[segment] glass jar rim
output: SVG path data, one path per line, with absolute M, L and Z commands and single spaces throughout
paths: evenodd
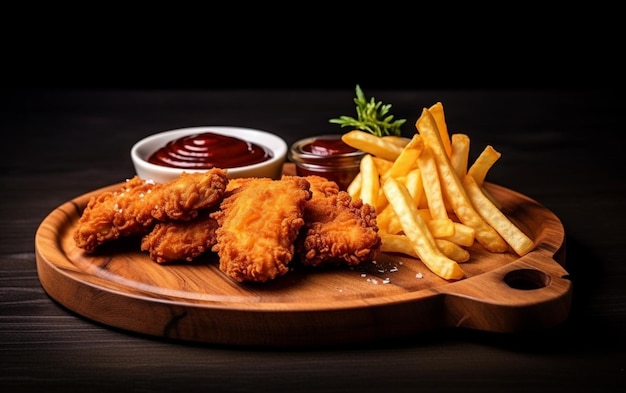
M 338 161 L 341 163 L 350 164 L 361 159 L 365 155 L 364 151 L 358 149 L 352 152 L 346 153 L 341 153 L 329 155 L 321 155 L 304 151 L 303 148 L 306 145 L 311 143 L 316 140 L 323 139 L 341 139 L 341 134 L 325 134 L 323 135 L 313 136 L 296 141 L 291 146 L 289 152 L 289 159 L 295 162 L 303 162 L 323 164 L 325 162 L 332 160 L 334 165 L 338 165 Z

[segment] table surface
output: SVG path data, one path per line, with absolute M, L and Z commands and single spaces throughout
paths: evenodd
M 500 334 L 454 329 L 425 332 L 413 337 L 324 348 L 257 348 L 191 344 L 145 336 L 104 326 L 77 315 L 51 299 L 39 284 L 33 239 L 39 224 L 56 206 L 87 192 L 134 176 L 128 150 L 135 141 L 154 132 L 190 126 L 225 125 L 259 128 L 279 134 L 289 144 L 305 136 L 342 131 L 327 121 L 342 114 L 354 115 L 353 91 L 344 89 L 216 90 L 92 90 L 7 90 L 0 92 L 0 124 L 5 140 L 1 161 L 2 197 L 0 201 L 0 388 L 10 392 L 64 389 L 150 391 L 338 391 L 456 391 L 527 392 L 542 389 L 563 392 L 592 391 L 622 391 L 626 384 L 626 318 L 625 203 L 624 148 L 617 139 L 623 128 L 623 102 L 611 90 L 397 90 L 364 90 L 367 95 L 391 104 L 394 116 L 408 119 L 402 134 L 410 136 L 421 110 L 440 100 L 444 105 L 449 131 L 470 134 L 472 158 L 489 143 L 503 154 L 488 175 L 488 181 L 516 190 L 542 203 L 562 220 L 566 233 L 566 265 L 574 287 L 571 315 L 559 326 L 541 331 Z

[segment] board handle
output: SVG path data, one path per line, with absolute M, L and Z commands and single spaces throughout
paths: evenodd
M 444 324 L 449 327 L 457 327 L 505 333 L 543 329 L 553 327 L 563 322 L 570 313 L 572 294 L 572 283 L 568 273 L 554 258 L 547 259 L 545 254 L 539 258 L 535 255 L 521 258 L 515 262 L 473 278 L 462 280 L 463 285 L 451 284 L 443 288 L 445 308 Z

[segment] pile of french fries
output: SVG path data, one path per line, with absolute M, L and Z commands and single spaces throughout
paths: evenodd
M 424 108 L 415 125 L 417 130 L 411 139 L 393 136 L 379 137 L 367 132 L 356 130 L 345 133 L 342 138 L 345 143 L 366 153 L 360 164 L 360 171 L 347 190 L 353 198 L 361 198 L 364 202 L 376 207 L 378 228 L 382 239 L 382 251 L 400 253 L 420 259 L 432 272 L 447 280 L 459 280 L 465 276 L 460 264 L 471 259 L 468 249 L 476 241 L 492 253 L 501 253 L 511 249 L 521 257 L 535 248 L 534 242 L 502 213 L 497 203 L 482 186 L 489 170 L 502 155 L 488 144 L 470 167 L 468 162 L 470 143 L 469 136 L 462 133 L 448 134 L 442 102 L 437 102 L 429 108 Z

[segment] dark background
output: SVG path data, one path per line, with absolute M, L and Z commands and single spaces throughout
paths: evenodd
M 91 7 L 81 8 L 46 5 L 30 9 L 8 8 L 5 17 L 9 22 L 2 27 L 2 86 L 40 88 L 183 88 L 187 89 L 256 88 L 286 89 L 297 88 L 353 88 L 357 83 L 367 89 L 467 89 L 609 87 L 622 84 L 623 65 L 619 12 L 601 2 L 576 6 L 550 7 L 534 2 L 514 3 L 503 6 L 473 4 L 465 5 L 384 2 L 370 5 L 358 3 L 342 6 L 317 2 L 278 7 L 271 4 L 227 4 L 190 7 Z
M 550 9 L 528 2 L 498 6 L 445 4 L 437 11 L 417 2 L 401 7 L 387 3 L 348 5 L 343 12 L 317 3 L 202 6 L 178 9 L 170 4 L 133 9 L 131 5 L 30 5 L 25 11 L 6 6 L 1 30 L 0 125 L 5 143 L 0 159 L 0 230 L 0 387 L 12 392 L 67 391 L 332 391 L 535 392 L 622 392 L 625 384 L 624 206 L 623 146 L 617 142 L 624 128 L 623 116 L 621 14 L 599 3 Z M 269 129 L 288 141 L 328 130 L 328 119 L 350 111 L 356 83 L 370 96 L 393 104 L 393 113 L 409 120 L 405 133 L 410 135 L 419 108 L 442 100 L 451 129 L 470 133 L 475 150 L 492 142 L 506 157 L 490 172 L 490 180 L 536 199 L 562 219 L 567 233 L 567 266 L 575 286 L 572 313 L 563 325 L 534 334 L 500 335 L 454 329 L 430 332 L 402 340 L 332 348 L 283 349 L 236 348 L 173 342 L 113 329 L 82 318 L 47 297 L 38 280 L 32 239 L 41 220 L 58 205 L 96 188 L 117 182 L 133 173 L 127 149 L 137 140 L 156 131 L 205 124 L 225 124 Z
M 290 143 L 302 137 L 328 131 L 328 118 L 352 111 L 352 87 L 338 90 L 296 89 L 291 90 L 137 89 L 22 90 L 0 92 L 0 128 L 13 138 L 0 155 L 0 234 L 0 387 L 9 392 L 74 391 L 232 391 L 236 392 L 291 391 L 378 392 L 382 391 L 485 392 L 622 392 L 625 385 L 626 353 L 623 335 L 626 330 L 624 236 L 626 182 L 623 171 L 623 146 L 617 140 L 623 125 L 623 106 L 605 89 L 531 89 L 387 90 L 364 88 L 367 95 L 393 104 L 393 114 L 409 120 L 404 132 L 409 135 L 420 108 L 440 100 L 445 106 L 449 129 L 470 134 L 474 157 L 485 144 L 493 144 L 503 156 L 489 173 L 489 181 L 516 190 L 544 204 L 562 220 L 566 234 L 567 269 L 574 285 L 571 314 L 563 324 L 547 330 L 506 335 L 446 328 L 409 337 L 322 348 L 250 348 L 182 343 L 110 328 L 78 316 L 47 296 L 38 279 L 34 246 L 34 234 L 44 218 L 59 205 L 86 192 L 115 183 L 134 174 L 128 151 L 134 142 L 157 131 L 204 124 L 223 124 L 256 127 L 274 132 Z

